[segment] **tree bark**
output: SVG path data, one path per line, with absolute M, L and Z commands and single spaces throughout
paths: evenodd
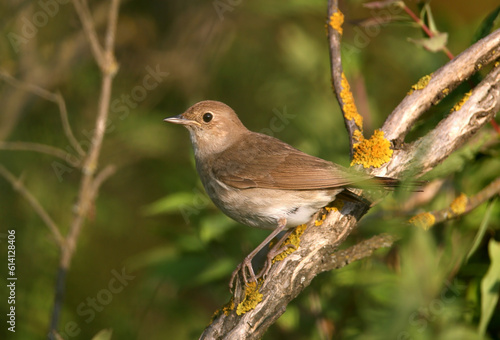
M 475 44 L 433 74 L 427 86 L 408 95 L 388 118 L 382 129 L 393 145 L 394 153 L 390 161 L 379 168 L 373 168 L 368 171 L 374 175 L 400 178 L 410 171 L 415 174 L 424 174 L 441 162 L 468 140 L 500 110 L 500 66 L 494 67 L 481 83 L 472 90 L 470 96 L 465 103 L 452 112 L 438 124 L 436 128 L 420 139 L 410 144 L 403 144 L 405 135 L 420 116 L 425 111 L 480 68 L 493 61 L 500 48 L 500 29 Z M 238 316 L 235 308 L 225 313 L 220 313 L 204 331 L 199 339 L 260 339 L 269 326 L 275 322 L 284 312 L 289 302 L 302 292 L 311 282 L 315 276 L 324 271 L 340 268 L 358 259 L 370 256 L 373 250 L 383 247 L 390 247 L 395 240 L 394 236 L 381 234 L 345 250 L 336 252 L 338 248 L 355 228 L 359 220 L 367 212 L 367 206 L 358 203 L 346 202 L 340 210 L 334 209 L 328 213 L 320 226 L 315 226 L 315 220 L 311 221 L 301 238 L 299 248 L 283 260 L 274 264 L 259 290 L 263 299 L 252 310 Z M 239 283 L 233 296 L 235 305 L 244 299 L 245 290 Z

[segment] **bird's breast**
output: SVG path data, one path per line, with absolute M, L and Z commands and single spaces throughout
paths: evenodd
M 253 227 L 268 229 L 276 229 L 278 222 L 281 218 L 287 219 L 287 227 L 291 228 L 301 224 L 309 222 L 315 212 L 332 201 L 339 190 L 314 190 L 308 191 L 282 190 L 258 188 L 238 189 L 234 188 L 215 179 L 203 183 L 208 195 L 217 207 L 230 217 L 240 223 Z

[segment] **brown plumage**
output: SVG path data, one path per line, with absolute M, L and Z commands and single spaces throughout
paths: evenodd
M 189 131 L 195 154 L 197 171 L 208 195 L 219 208 L 230 217 L 241 223 L 260 228 L 274 229 L 273 233 L 253 252 L 247 257 L 240 267 L 245 267 L 255 280 L 250 259 L 273 237 L 281 230 L 308 222 L 316 211 L 333 201 L 337 195 L 364 202 L 362 198 L 344 190 L 364 184 L 394 187 L 398 180 L 382 177 L 373 177 L 363 173 L 355 172 L 333 163 L 307 154 L 275 138 L 246 129 L 232 109 L 223 103 L 214 101 L 203 101 L 192 106 L 183 114 L 165 119 L 168 122 L 184 125 Z

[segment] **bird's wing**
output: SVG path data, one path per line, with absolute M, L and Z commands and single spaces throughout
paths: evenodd
M 239 189 L 252 188 L 261 188 L 291 190 L 307 190 L 333 188 L 341 187 L 365 180 L 371 177 L 360 174 L 355 175 L 344 168 L 319 158 L 306 154 L 275 138 L 265 135 L 252 132 L 240 139 L 227 149 L 214 158 L 211 168 L 214 177 L 225 184 Z

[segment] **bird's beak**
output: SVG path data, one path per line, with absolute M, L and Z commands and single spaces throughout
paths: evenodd
M 174 116 L 164 119 L 165 122 L 168 122 L 176 124 L 188 125 L 192 125 L 201 126 L 201 124 L 194 120 L 186 119 L 182 114 L 180 115 Z

